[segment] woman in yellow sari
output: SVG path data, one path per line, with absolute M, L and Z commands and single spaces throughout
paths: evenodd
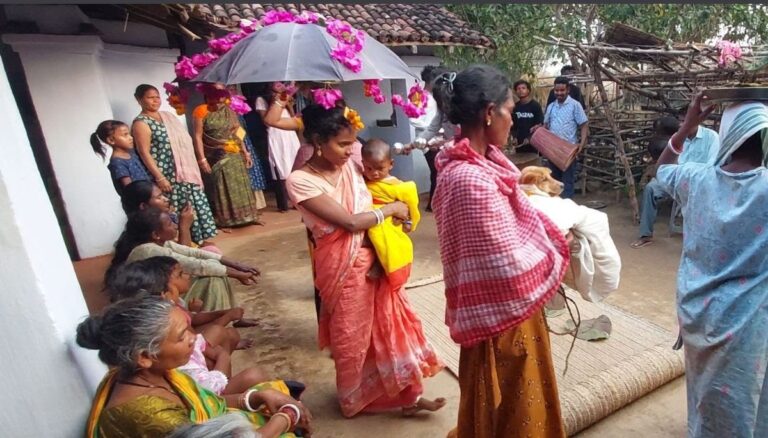
M 255 386 L 245 393 L 220 397 L 196 384 L 194 380 L 176 368 L 187 362 L 192 352 L 195 338 L 190 329 L 190 321 L 181 309 L 158 297 L 143 296 L 135 299 L 120 301 L 108 307 L 99 315 L 89 317 L 77 327 L 77 343 L 84 348 L 99 350 L 99 358 L 111 368 L 97 390 L 88 420 L 86 438 L 166 436 L 178 427 L 191 423 L 201 423 L 229 412 L 236 412 L 245 416 L 262 437 L 295 437 L 292 431 L 298 427 L 305 431 L 304 436 L 310 436 L 311 413 L 300 402 L 289 396 L 289 390 L 283 381 L 269 382 Z

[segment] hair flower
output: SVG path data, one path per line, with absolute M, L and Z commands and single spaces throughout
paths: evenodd
M 360 130 L 365 127 L 359 114 L 357 111 L 349 107 L 345 107 L 344 112 L 344 116 L 350 124 L 355 130 Z

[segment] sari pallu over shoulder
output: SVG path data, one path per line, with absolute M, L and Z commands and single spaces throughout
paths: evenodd
M 451 147 L 444 149 L 435 160 L 439 171 L 438 182 L 433 203 L 445 277 L 447 306 L 446 321 L 453 339 L 464 347 L 469 347 L 483 340 L 491 338 L 521 323 L 542 307 L 558 288 L 569 262 L 569 250 L 565 239 L 553 223 L 531 205 L 518 186 L 519 171 L 496 146 L 489 145 L 486 156 L 481 156 L 471 148 L 467 139 L 463 139 Z
M 199 424 L 230 412 L 236 412 L 245 416 L 254 426 L 261 427 L 266 423 L 267 419 L 261 412 L 247 412 L 227 407 L 225 400 L 207 389 L 202 388 L 189 376 L 183 372 L 173 369 L 166 372 L 166 378 L 188 410 L 189 422 Z M 116 369 L 111 369 L 100 384 L 95 395 L 86 425 L 86 438 L 99 438 L 101 435 L 99 431 L 99 419 L 104 411 L 118 377 Z M 287 395 L 291 392 L 283 380 L 278 380 L 260 383 L 251 387 L 257 390 L 272 389 Z M 294 433 L 287 433 L 280 436 L 282 438 L 295 438 Z
M 328 317 L 339 297 L 348 273 L 352 266 L 355 255 L 361 247 L 365 236 L 365 231 L 351 233 L 340 227 L 335 227 L 329 224 L 324 224 L 312 230 L 316 243 L 316 247 L 313 252 L 313 262 L 317 275 L 315 279 L 315 286 L 319 290 L 322 302 L 319 325 L 319 347 L 323 349 L 329 345 Z M 351 214 L 355 214 L 370 210 L 372 203 L 371 197 L 366 188 L 363 179 L 354 169 L 355 164 L 350 161 L 342 169 L 340 180 L 341 188 L 344 192 L 342 199 L 342 206 Z M 319 228 L 325 230 L 334 229 L 330 232 L 321 232 Z

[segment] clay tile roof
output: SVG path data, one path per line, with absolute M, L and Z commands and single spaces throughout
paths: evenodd
M 445 45 L 472 46 L 482 48 L 495 48 L 493 41 L 480 32 L 469 27 L 467 23 L 438 4 L 301 4 L 285 3 L 276 4 L 189 4 L 190 14 L 206 21 L 218 28 L 222 27 L 235 28 L 242 19 L 259 19 L 270 10 L 286 11 L 297 13 L 308 11 L 343 20 L 364 31 L 386 45 Z

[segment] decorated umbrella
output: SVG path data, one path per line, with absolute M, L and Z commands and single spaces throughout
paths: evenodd
M 383 79 L 417 78 L 396 54 L 364 32 L 338 20 L 328 20 L 317 14 L 306 12 L 296 16 L 288 12 L 269 11 L 261 21 L 262 28 L 257 29 L 257 23 L 242 19 L 239 31 L 208 42 L 209 50 L 191 57 L 184 57 L 175 65 L 176 79 L 196 82 L 201 92 L 209 84 L 218 82 L 229 85 L 254 82 L 300 81 L 325 82 L 327 87 L 313 91 L 317 102 L 329 108 L 341 97 L 341 92 L 330 87 L 331 82 L 363 81 L 364 93 L 380 105 L 385 100 L 378 83 Z M 402 107 L 408 117 L 417 117 L 425 113 L 426 97 L 418 82 L 410 90 L 407 98 L 397 95 L 392 95 L 392 104 Z M 182 114 L 189 94 L 174 84 L 164 84 L 171 104 Z M 236 112 L 243 113 L 251 110 L 240 96 L 231 96 L 231 105 Z
M 334 82 L 375 79 L 395 79 L 416 78 L 403 61 L 391 50 L 361 30 L 354 38 L 360 38 L 361 51 L 357 53 L 339 47 L 339 40 L 320 25 L 281 22 L 266 26 L 249 35 L 199 73 L 195 81 L 235 84 L 254 82 L 299 81 Z M 343 63 L 360 63 L 359 71 L 350 70 Z

